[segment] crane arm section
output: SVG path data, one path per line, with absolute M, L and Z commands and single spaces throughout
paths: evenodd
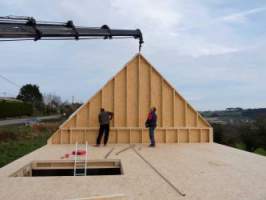
M 84 39 L 106 39 L 129 38 L 139 39 L 139 49 L 143 43 L 143 39 L 141 31 L 138 29 L 111 29 L 106 25 L 99 27 L 91 27 L 75 26 L 73 22 L 69 21 L 65 23 L 57 22 L 37 22 L 34 18 L 30 17 L 0 17 L 0 40 L 4 41 L 22 40 L 29 40 L 31 39 L 35 41 L 43 39 L 49 40 L 71 39 L 77 39 L 75 40 Z

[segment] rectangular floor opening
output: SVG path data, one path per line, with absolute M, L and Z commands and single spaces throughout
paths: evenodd
M 58 160 L 60 161 L 34 161 L 25 166 L 9 176 L 14 177 L 39 177 L 43 176 L 47 177 L 52 176 L 74 176 L 74 171 L 75 162 L 72 160 L 68 160 L 64 161 Z M 88 160 L 86 167 L 86 176 L 91 176 L 112 175 L 122 175 L 122 169 L 120 160 Z M 79 161 L 79 165 L 76 165 L 76 176 L 85 176 L 85 167 L 84 169 L 85 163 L 83 161 Z

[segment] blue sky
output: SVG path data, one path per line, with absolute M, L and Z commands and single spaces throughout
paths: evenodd
M 265 24 L 266 16 L 266 0 L 247 1 L 243 0 L 166 0 L 162 1 L 152 0 L 107 0 L 97 1 L 79 0 L 75 1 L 65 0 L 58 1 L 52 0 L 39 1 L 29 0 L 0 0 L 0 12 L 2 16 L 12 15 L 23 16 L 32 16 L 39 20 L 56 21 L 63 21 L 72 20 L 78 25 L 97 27 L 106 24 L 113 28 L 140 28 L 144 35 L 144 44 L 142 53 L 197 110 L 215 110 L 230 107 L 240 107 L 247 108 L 266 107 L 266 28 Z M 115 40 L 109 41 L 99 40 L 77 41 L 48 41 L 4 42 L 0 43 L 0 75 L 7 77 L 19 85 L 30 83 L 38 84 L 43 93 L 51 93 L 61 96 L 63 100 L 70 100 L 73 95 L 77 101 L 85 101 L 91 96 L 132 57 L 138 52 L 138 41 L 133 40 Z M 0 96 L 7 95 L 15 95 L 19 92 L 17 87 L 0 78 Z

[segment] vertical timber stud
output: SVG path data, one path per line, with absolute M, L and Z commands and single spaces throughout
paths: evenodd
M 138 106 L 138 127 L 142 126 L 141 125 L 141 121 L 140 117 L 141 119 L 140 115 L 141 113 L 140 108 L 141 110 L 140 102 L 141 104 L 140 99 L 141 101 L 140 94 L 140 69 L 141 71 L 140 66 L 140 54 L 138 54 L 138 70 L 137 68 L 138 72 L 137 71 L 138 79 L 137 91 L 138 99 L 138 104 L 137 102 Z
M 164 143 L 167 143 L 167 129 L 164 129 Z
M 87 127 L 90 127 L 90 122 L 89 124 L 90 120 L 90 102 L 88 102 L 87 105 Z
M 104 102 L 103 99 L 104 94 L 103 96 L 103 94 L 104 90 L 103 92 L 104 88 L 102 88 L 100 92 L 100 105 L 102 109 L 104 107 L 103 102 Z
M 152 67 L 150 67 L 149 72 L 150 79 L 149 80 L 149 91 L 150 89 L 149 94 L 149 110 L 151 108 L 152 104 Z
M 115 132 L 115 144 L 118 144 L 118 129 L 116 129 Z
M 72 128 L 70 128 L 69 131 L 70 144 L 72 144 Z
M 188 122 L 187 115 L 188 117 L 187 110 L 187 103 L 184 101 L 185 110 L 184 115 L 185 126 L 186 128 L 188 123 L 186 122 Z
M 191 129 L 189 127 L 188 132 L 188 143 L 191 143 L 191 137 L 190 139 L 191 135 Z
M 141 145 L 143 142 L 143 128 L 141 128 Z
M 87 134 L 88 133 L 88 129 L 86 127 L 84 130 L 84 143 L 88 142 L 89 144 Z
M 132 138 L 132 132 L 130 127 L 129 130 L 129 140 L 128 138 L 129 144 L 131 144 Z
M 58 131 L 60 138 L 60 144 L 62 144 L 62 132 L 60 128 Z
M 200 131 L 199 135 L 200 133 L 200 139 L 199 143 L 203 143 L 202 130 L 201 128 Z
M 76 113 L 75 118 L 74 122 L 75 120 L 74 125 L 74 127 L 77 127 L 78 125 L 78 119 L 79 121 L 78 113 Z
M 111 112 L 115 113 L 115 82 L 115 78 L 113 78 L 113 82 L 112 91 L 113 94 L 112 95 L 113 99 L 112 97 L 112 103 L 113 111 Z M 114 128 L 115 126 L 115 114 L 113 115 L 113 119 L 112 122 Z
M 172 101 L 172 126 L 175 127 L 176 127 L 176 122 L 175 107 L 175 90 L 173 87 L 173 89 L 172 96 L 173 94 Z
M 200 126 L 199 125 L 198 120 L 199 122 L 199 115 L 197 111 L 196 112 L 196 127 Z
M 86 133 L 86 129 L 83 129 L 83 134 L 81 135 L 83 135 L 82 139 L 82 143 L 85 144 L 86 144 L 86 138 L 85 140 L 86 136 L 85 138 Z
M 116 127 L 117 126 L 116 119 L 116 108 L 115 104 L 116 94 L 116 78 L 114 77 L 113 92 L 113 114 L 114 112 L 113 120 L 113 126 Z
M 176 143 L 179 143 L 179 129 L 176 129 Z
M 163 87 L 164 81 L 162 77 L 161 78 L 161 85 L 160 83 L 161 86 L 160 91 L 161 97 L 160 101 L 161 99 L 160 105 L 161 103 L 161 109 L 160 107 L 161 111 L 161 118 L 160 116 L 161 123 L 160 123 L 162 128 L 163 126 L 164 128 L 164 123 L 163 110 L 164 110 L 163 107 L 163 99 L 164 101 L 163 94 Z
M 124 126 L 128 127 L 128 66 L 126 66 L 125 69 L 126 76 L 125 81 L 126 93 L 125 102 L 126 110 L 125 108 L 126 115 L 125 113 L 126 120 L 125 121 L 126 125 Z

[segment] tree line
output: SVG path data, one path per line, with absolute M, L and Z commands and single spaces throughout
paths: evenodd
M 60 97 L 54 94 L 42 94 L 38 86 L 33 84 L 26 84 L 20 88 L 19 92 L 16 98 L 19 101 L 12 101 L 4 100 L 0 101 L 0 118 L 26 116 L 48 115 L 55 114 L 61 114 L 67 117 L 82 104 L 76 103 L 71 104 L 67 101 L 63 102 Z
M 225 124 L 212 124 L 212 125 L 214 129 L 214 140 L 215 142 L 235 147 L 251 152 L 253 152 L 261 154 L 266 155 L 266 116 L 264 115 L 258 115 L 255 120 L 250 123 Z

